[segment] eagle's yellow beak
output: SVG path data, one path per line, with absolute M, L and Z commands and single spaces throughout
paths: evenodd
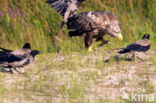
M 122 34 L 117 34 L 116 37 L 117 39 L 122 40 L 123 40 L 123 38 Z

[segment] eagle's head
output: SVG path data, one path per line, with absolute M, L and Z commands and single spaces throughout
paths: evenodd
M 114 15 L 111 15 L 108 20 L 107 23 L 107 25 L 105 27 L 108 34 L 114 37 L 115 37 L 120 40 L 123 40 L 123 37 L 121 33 L 120 27 L 118 21 Z

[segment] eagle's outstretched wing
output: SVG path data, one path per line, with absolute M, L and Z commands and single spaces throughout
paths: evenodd
M 64 16 L 64 20 L 62 22 L 66 23 L 68 19 L 71 15 L 75 14 L 79 7 L 81 2 L 86 1 L 84 0 L 47 0 L 48 5 L 49 4 L 55 9 L 63 16 Z
M 77 11 L 79 6 L 80 6 L 80 3 L 85 0 L 47 0 L 48 5 L 49 4 L 55 9 L 63 16 L 64 16 L 67 11 L 68 13 L 68 10 L 75 11 Z

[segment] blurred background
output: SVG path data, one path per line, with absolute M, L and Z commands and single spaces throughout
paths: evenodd
M 70 52 L 80 50 L 85 50 L 84 48 L 83 37 L 76 37 L 72 38 L 68 37 L 66 26 L 63 30 L 60 30 L 60 23 L 62 18 L 55 10 L 45 3 L 45 0 L 0 0 L 0 46 L 3 47 L 13 49 L 21 47 L 25 42 L 31 42 L 33 48 L 52 53 L 61 52 Z M 95 11 L 99 10 L 108 11 L 114 13 L 118 18 L 122 33 L 124 37 L 124 41 L 119 41 L 113 38 L 108 38 L 112 42 L 111 47 L 116 46 L 120 47 L 141 38 L 144 33 L 148 33 L 152 35 L 151 38 L 153 45 L 155 45 L 156 35 L 155 37 L 156 29 L 156 0 L 88 0 L 85 2 L 83 2 L 81 7 L 78 12 L 91 11 Z

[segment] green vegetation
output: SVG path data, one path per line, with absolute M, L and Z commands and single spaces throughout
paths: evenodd
M 78 37 L 74 38 L 69 38 L 67 34 L 67 30 L 60 31 L 59 25 L 62 18 L 57 12 L 44 2 L 46 1 L 44 0 L 21 0 L 23 1 L 17 0 L 1 0 L 4 2 L 1 2 L 0 7 L 0 42 L 1 46 L 13 48 L 14 47 L 21 47 L 25 42 L 29 42 L 34 45 L 32 46 L 34 47 L 42 50 L 46 52 L 71 52 L 75 51 L 84 50 L 83 38 Z M 119 1 L 113 0 L 87 0 L 87 1 L 83 3 L 79 11 L 80 12 L 89 11 L 104 10 L 109 11 L 115 14 L 118 18 L 121 27 L 122 33 L 124 36 L 124 41 L 122 42 L 116 41 L 116 39 L 110 40 L 113 42 L 118 42 L 113 44 L 118 46 L 129 42 L 137 39 L 140 38 L 143 33 L 148 33 L 152 34 L 152 38 L 154 42 L 155 37 L 154 36 L 154 32 L 156 32 L 156 20 L 155 22 L 156 14 L 155 6 L 156 6 L 155 0 L 149 0 L 151 1 L 145 0 L 117 0 Z M 12 45 L 9 44 L 11 43 Z
M 118 18 L 124 39 L 123 41 L 119 41 L 111 37 L 107 36 L 105 37 L 111 41 L 111 43 L 102 47 L 97 47 L 97 43 L 95 43 L 93 52 L 86 52 L 83 41 L 83 37 L 76 37 L 72 38 L 68 37 L 66 27 L 61 31 L 59 27 L 62 17 L 43 0 L 1 0 L 0 5 L 0 46 L 5 48 L 16 49 L 21 47 L 26 42 L 30 42 L 33 48 L 38 49 L 46 53 L 35 58 L 35 62 L 24 68 L 19 69 L 25 74 L 19 74 L 14 71 L 15 73 L 12 75 L 5 73 L 0 72 L 0 103 L 26 103 L 24 102 L 33 103 L 126 103 L 131 103 L 132 101 L 122 98 L 125 91 L 129 96 L 131 92 L 138 93 L 144 93 L 151 94 L 156 92 L 156 80 L 155 75 L 156 69 L 156 55 L 155 46 L 156 35 L 155 37 L 156 29 L 156 0 L 88 0 L 82 4 L 78 12 L 102 10 L 106 10 L 115 14 Z M 139 60 L 128 62 L 124 57 L 118 58 L 112 49 L 122 47 L 132 42 L 141 38 L 144 33 L 148 33 L 151 34 L 151 39 L 152 45 L 151 50 L 146 54 L 148 55 L 144 62 L 140 62 Z M 104 62 L 109 58 L 109 62 Z

